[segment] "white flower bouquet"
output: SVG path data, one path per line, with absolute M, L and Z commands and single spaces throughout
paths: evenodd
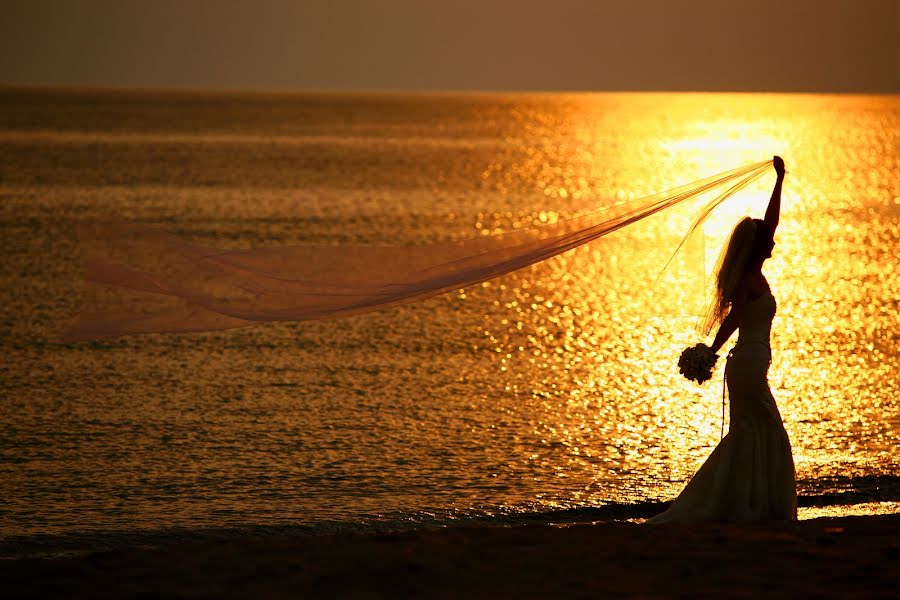
M 718 357 L 707 344 L 700 343 L 685 349 L 680 356 L 678 363 L 680 373 L 688 379 L 701 384 L 712 378 L 712 370 L 718 358 Z

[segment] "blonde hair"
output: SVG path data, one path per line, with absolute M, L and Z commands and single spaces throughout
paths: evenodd
M 758 224 L 756 220 L 745 216 L 734 228 L 717 261 L 714 295 L 706 314 L 699 327 L 701 333 L 707 335 L 725 319 L 738 287 L 750 261 L 756 242 Z

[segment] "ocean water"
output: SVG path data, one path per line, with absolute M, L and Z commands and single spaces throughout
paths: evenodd
M 0 549 L 4 555 L 92 548 L 170 537 L 432 525 L 641 517 L 656 511 L 682 487 L 720 439 L 722 372 L 702 388 L 680 378 L 674 365 L 681 348 L 698 340 L 691 319 L 670 313 L 651 280 L 666 258 L 662 240 L 684 232 L 690 212 L 664 214 L 654 227 L 626 231 L 498 280 L 406 306 L 341 320 L 271 324 L 220 333 L 145 336 L 67 345 L 55 337 L 77 311 L 84 292 L 74 225 L 79 219 L 114 216 L 157 225 L 186 238 L 228 248 L 289 244 L 424 244 L 565 218 L 781 154 L 789 168 L 775 254 L 765 267 L 779 305 L 773 331 L 770 382 L 792 441 L 803 516 L 896 511 L 900 500 L 900 354 L 900 96 L 713 94 L 317 94 L 6 89 L 0 90 L 0 484 Z M 774 175 L 744 192 L 706 224 L 702 263 L 708 267 L 733 222 L 746 211 L 761 216 Z M 702 294 L 703 267 L 686 266 L 671 294 Z

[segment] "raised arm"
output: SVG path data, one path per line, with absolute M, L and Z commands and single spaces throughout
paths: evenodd
M 765 223 L 769 226 L 773 236 L 778 224 L 780 215 L 781 195 L 782 187 L 785 174 L 785 167 L 783 159 L 779 156 L 774 156 L 773 161 L 773 165 L 777 175 L 777 179 L 764 218 Z

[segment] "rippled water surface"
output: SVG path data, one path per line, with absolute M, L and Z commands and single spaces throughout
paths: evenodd
M 53 336 L 78 309 L 82 289 L 73 223 L 78 218 L 114 215 L 160 225 L 175 234 L 221 247 L 314 243 L 417 244 L 555 220 L 668 188 L 780 153 L 789 169 L 775 254 L 765 267 L 778 301 L 770 381 L 793 445 L 801 496 L 849 492 L 858 500 L 898 500 L 900 394 L 898 346 L 900 289 L 900 98 L 889 96 L 803 96 L 655 94 L 515 95 L 316 95 L 55 91 L 0 90 L 0 330 L 2 415 L 0 419 L 0 535 L 82 531 L 299 524 L 542 511 L 668 499 L 677 492 L 720 439 L 721 373 L 702 389 L 679 378 L 674 363 L 681 348 L 696 340 L 691 321 L 668 310 L 677 297 L 702 293 L 703 264 L 709 267 L 725 234 L 743 210 L 761 216 L 775 175 L 738 196 L 708 223 L 697 263 L 676 268 L 679 284 L 651 287 L 672 237 L 684 231 L 691 213 L 680 211 L 496 281 L 404 307 L 341 320 L 267 325 L 215 334 L 145 336 L 65 346 Z

